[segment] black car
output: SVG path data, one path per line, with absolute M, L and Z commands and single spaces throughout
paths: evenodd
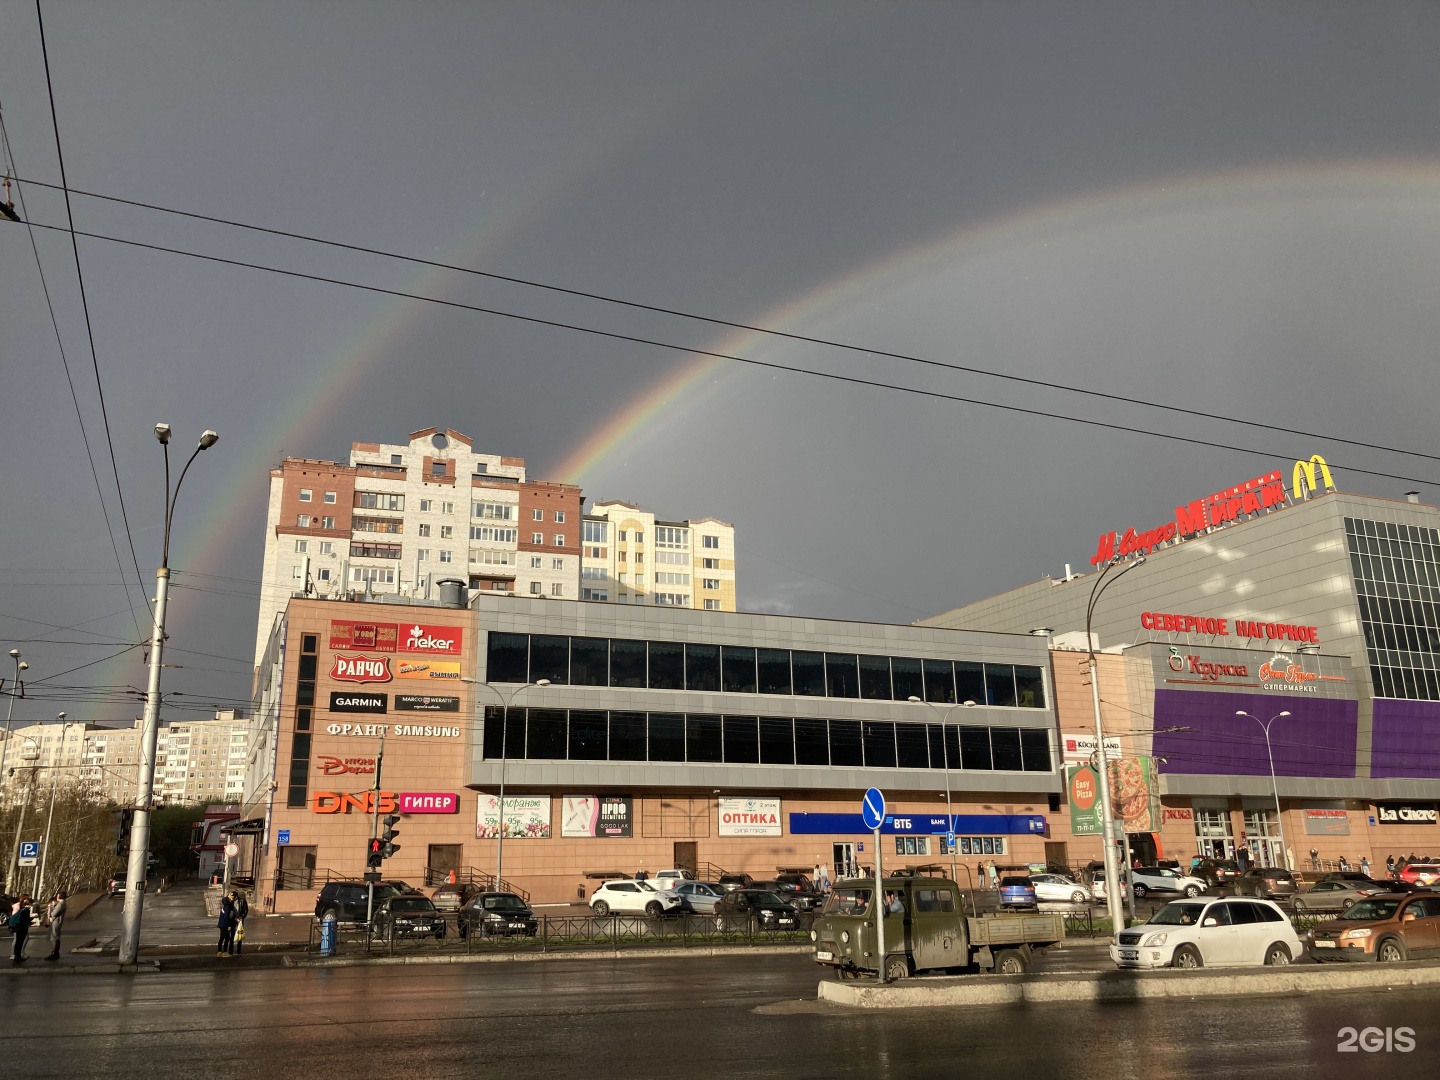
M 1223 886 L 1233 885 L 1242 875 L 1238 863 L 1234 860 L 1209 858 L 1205 857 L 1193 862 L 1188 875 L 1205 881 L 1209 886 L 1217 888 Z
M 1234 884 L 1234 891 L 1237 896 L 1248 895 L 1278 901 L 1293 899 L 1299 892 L 1299 882 L 1290 870 L 1282 868 L 1253 868 L 1240 877 Z
M 442 940 L 445 936 L 446 928 L 444 917 L 427 896 L 411 894 L 397 894 L 389 897 L 380 904 L 373 917 L 372 931 L 375 936 L 381 938 L 401 938 L 432 937 Z
M 752 919 L 763 929 L 793 930 L 799 928 L 798 909 L 773 890 L 747 886 L 728 893 L 716 904 L 714 911 L 723 921 L 736 925 Z
M 720 889 L 728 893 L 749 886 L 754 880 L 752 876 L 746 873 L 726 873 L 719 876 L 717 883 Z
M 361 882 L 347 881 L 332 881 L 325 884 L 317 895 L 314 914 L 317 919 L 323 920 L 328 917 L 333 917 L 340 922 L 364 924 L 369 912 L 369 885 Z M 401 893 L 393 884 L 379 883 L 374 886 L 374 903 L 377 907 L 385 900 Z
M 518 895 L 505 892 L 481 892 L 470 899 L 457 913 L 457 931 L 463 940 L 473 931 L 483 937 L 519 935 L 535 936 L 539 920 Z
M 799 882 L 786 878 L 799 876 L 783 875 L 772 881 L 751 882 L 746 888 L 768 890 L 776 893 L 783 899 L 801 911 L 816 911 L 823 903 L 823 896 L 810 887 L 808 880 L 801 877 Z
M 1336 871 L 1325 874 L 1318 880 L 1323 881 L 1339 881 L 1352 886 L 1383 891 L 1391 883 L 1378 881 L 1367 875 L 1357 871 Z

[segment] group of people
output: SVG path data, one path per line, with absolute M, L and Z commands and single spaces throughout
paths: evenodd
M 34 901 L 29 895 L 21 895 L 4 916 L 6 925 L 13 935 L 11 961 L 13 965 L 23 964 L 28 959 L 25 954 L 28 940 L 34 921 Z M 43 916 L 43 925 L 48 928 L 50 951 L 44 959 L 48 961 L 57 961 L 60 955 L 61 939 L 67 908 L 67 892 L 59 889 L 54 895 Z
M 1417 856 L 1413 851 L 1409 856 L 1388 855 L 1385 861 L 1386 875 L 1391 878 L 1396 878 L 1405 867 L 1412 864 L 1429 864 L 1434 860 L 1428 855 Z M 1367 878 L 1371 876 L 1371 864 L 1368 856 L 1361 856 L 1357 867 L 1353 867 L 1347 857 L 1342 854 L 1336 859 L 1336 867 L 1340 872 L 1356 869 Z M 1317 848 L 1311 848 L 1310 853 L 1311 868 L 1318 871 L 1321 867 L 1320 855 Z
M 243 893 L 238 890 L 232 890 L 224 895 L 221 899 L 218 921 L 219 937 L 217 948 L 217 956 L 242 955 L 244 938 L 244 921 L 248 914 L 248 903 Z

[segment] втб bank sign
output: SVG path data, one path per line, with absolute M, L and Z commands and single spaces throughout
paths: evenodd
M 1249 515 L 1281 508 L 1288 504 L 1282 472 L 1276 470 L 1175 509 L 1175 521 L 1147 530 L 1110 531 L 1100 536 L 1091 564 L 1098 567 L 1119 559 L 1126 559 L 1151 553 L 1167 543 L 1188 539 L 1211 528 L 1220 527 L 1245 519 Z M 1328 466 L 1320 455 L 1313 455 L 1309 460 L 1295 462 L 1292 480 L 1292 501 L 1300 501 L 1312 492 L 1335 488 Z

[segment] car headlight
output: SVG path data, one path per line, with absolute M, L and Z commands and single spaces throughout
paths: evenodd
M 812 942 L 818 940 L 818 933 L 813 928 L 810 933 L 810 938 Z
M 1168 933 L 1161 932 L 1149 935 L 1141 943 L 1141 947 L 1152 947 L 1164 945 L 1168 938 Z
M 848 930 L 842 932 L 840 936 L 842 943 L 849 943 L 850 939 L 850 934 Z
M 1356 929 L 1345 932 L 1342 936 L 1348 938 L 1354 938 L 1361 939 L 1370 937 L 1372 934 L 1372 929 Z

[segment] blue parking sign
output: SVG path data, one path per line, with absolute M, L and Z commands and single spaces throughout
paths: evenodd
M 40 841 L 22 841 L 19 846 L 19 854 L 17 862 L 19 866 L 37 866 L 40 846 Z

